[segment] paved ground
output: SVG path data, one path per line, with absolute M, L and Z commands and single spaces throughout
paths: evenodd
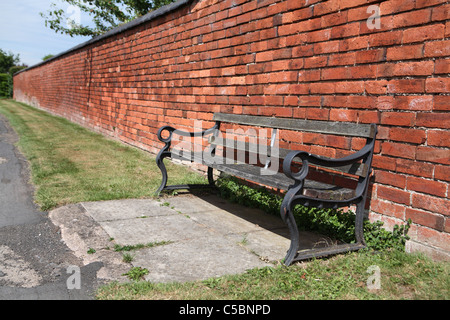
M 251 268 L 271 265 L 275 261 L 283 259 L 289 246 L 288 231 L 281 219 L 258 210 L 230 203 L 212 194 L 196 195 L 187 194 L 163 198 L 159 200 L 123 200 L 81 203 L 60 208 L 49 213 L 50 220 L 60 228 L 63 241 L 85 265 L 100 260 L 104 266 L 97 273 L 99 278 L 109 280 L 128 281 L 124 275 L 133 265 L 149 269 L 146 280 L 156 282 L 188 281 L 239 273 Z M 117 252 L 113 249 L 115 244 L 122 245 L 155 244 L 161 243 L 165 244 L 132 251 L 133 259 L 131 263 L 124 263 L 122 258 L 123 252 Z M 321 236 L 303 232 L 303 247 L 308 248 L 323 240 Z
M 211 194 L 198 195 L 182 194 L 157 200 L 125 200 L 79 203 L 58 208 L 48 213 L 40 212 L 33 202 L 33 191 L 29 184 L 29 175 L 26 162 L 14 145 L 18 138 L 0 115 L 0 299 L 92 299 L 97 286 L 112 280 L 129 281 L 123 274 L 135 265 L 149 269 L 146 280 L 154 282 L 188 281 L 244 272 L 248 268 L 261 267 L 283 258 L 289 246 L 288 231 L 280 218 L 266 214 L 260 210 L 246 208 L 226 201 Z M 134 260 L 130 263 L 123 262 L 123 252 L 114 251 L 114 245 L 150 244 L 160 244 L 131 252 Z M 304 232 L 302 244 L 306 249 L 323 240 L 315 235 Z

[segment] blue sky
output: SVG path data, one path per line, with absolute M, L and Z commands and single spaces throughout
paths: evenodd
M 58 8 L 67 10 L 69 6 L 68 4 L 58 0 L 0 0 L 0 49 L 7 52 L 11 51 L 15 54 L 20 54 L 20 61 L 30 66 L 40 62 L 45 55 L 50 54 L 58 54 L 90 39 L 90 37 L 72 37 L 55 33 L 53 30 L 45 26 L 45 20 L 40 16 L 39 12 L 47 12 L 50 8 L 52 2 L 58 5 Z M 88 17 L 81 15 L 81 24 L 89 24 Z

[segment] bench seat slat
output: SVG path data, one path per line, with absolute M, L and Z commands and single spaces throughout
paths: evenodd
M 207 165 L 227 174 L 231 175 L 257 183 L 263 184 L 275 188 L 282 190 L 288 190 L 290 186 L 294 184 L 294 180 L 279 172 L 273 175 L 261 175 L 261 167 L 256 166 L 243 163 L 234 164 L 206 163 L 202 158 L 201 154 L 193 153 L 191 157 L 184 155 L 177 157 L 177 159 L 191 161 Z M 305 180 L 304 194 L 312 198 L 322 199 L 345 200 L 352 198 L 355 194 L 354 190 L 340 187 L 312 180 Z

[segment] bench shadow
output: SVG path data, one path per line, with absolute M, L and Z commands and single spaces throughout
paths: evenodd
M 233 215 L 250 223 L 257 225 L 264 230 L 275 234 L 286 239 L 286 243 L 290 243 L 290 238 L 289 229 L 280 217 L 266 212 L 261 209 L 248 207 L 244 205 L 232 202 L 217 195 L 212 192 L 195 190 L 190 192 L 179 192 L 179 194 L 190 194 L 200 199 L 217 208 L 225 211 Z M 305 250 L 329 247 L 342 243 L 340 241 L 314 231 L 308 231 L 300 230 L 299 250 Z M 288 250 L 290 244 L 287 244 L 286 251 Z M 280 257 L 281 259 L 285 257 Z

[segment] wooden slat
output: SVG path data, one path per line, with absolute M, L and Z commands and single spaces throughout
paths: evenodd
M 267 117 L 234 114 L 214 113 L 213 120 L 216 121 L 233 123 L 252 126 L 276 128 L 297 131 L 303 131 L 321 133 L 339 135 L 360 137 L 373 138 L 375 135 L 375 126 L 368 124 L 361 124 L 342 122 L 321 121 L 300 119 Z
M 185 160 L 192 161 L 203 164 L 216 169 L 222 172 L 244 179 L 268 186 L 282 190 L 288 190 L 290 186 L 294 184 L 294 180 L 279 172 L 272 175 L 261 175 L 261 167 L 240 163 L 237 164 L 205 163 L 201 155 L 197 153 L 192 153 L 191 157 L 184 155 L 181 157 L 173 157 L 179 160 Z M 316 181 L 305 180 L 304 194 L 310 197 L 320 199 L 328 199 L 343 200 L 348 199 L 354 196 L 354 190 L 345 188 L 341 188 L 336 186 Z

